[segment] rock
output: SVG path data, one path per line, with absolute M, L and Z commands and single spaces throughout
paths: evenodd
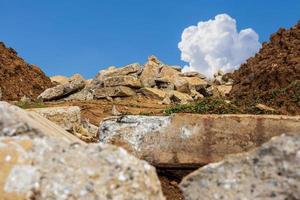
M 96 133 L 88 122 L 84 122 L 81 118 L 81 114 L 80 109 L 78 106 L 64 106 L 66 107 L 61 107 L 41 108 L 37 108 L 28 110 L 28 111 L 37 113 L 58 125 L 65 130 L 71 133 L 86 142 L 94 142 L 98 141 L 98 133 Z M 92 132 L 89 131 L 92 130 Z M 87 127 L 89 128 L 84 128 Z
M 72 94 L 69 96 L 63 99 L 63 100 L 68 101 L 74 100 L 83 101 L 88 101 L 93 100 L 94 96 L 92 90 L 91 91 L 90 87 L 86 87 L 80 91 L 76 93 Z
M 124 86 L 119 86 L 115 87 L 108 87 L 96 89 L 94 93 L 94 97 L 97 99 L 99 99 L 109 97 L 125 97 L 132 96 L 136 95 L 135 91 L 128 87 Z
M 79 91 L 85 87 L 85 81 L 83 77 L 79 74 L 76 74 L 72 76 L 67 83 L 64 84 L 64 95 L 68 95 L 76 92 Z
M 208 84 L 207 81 L 204 80 L 198 77 L 185 77 L 184 79 L 188 82 L 189 88 L 189 90 L 195 89 L 196 90 L 200 90 L 202 88 L 206 88 Z
M 156 85 L 158 89 L 167 90 L 174 90 L 175 88 L 174 84 L 169 81 L 168 79 L 164 78 L 159 78 L 155 79 L 155 85 Z
M 178 78 L 179 77 L 175 78 L 174 77 L 173 82 L 175 86 L 175 90 L 176 90 L 183 93 L 189 93 L 190 91 L 189 83 L 188 82 L 185 78 L 182 77 Z
M 272 112 L 276 112 L 276 110 L 263 104 L 257 104 L 255 107 L 260 110 L 265 111 Z
M 176 103 L 183 104 L 187 104 L 188 102 L 192 102 L 193 100 L 193 98 L 187 94 L 176 91 L 168 91 L 168 96 L 171 101 L 171 102 Z
M 101 86 L 103 83 L 104 79 L 108 77 L 121 76 L 129 75 L 137 77 L 141 72 L 142 68 L 138 63 L 132 63 L 134 64 L 127 65 L 124 67 L 119 68 L 113 67 L 109 67 L 108 69 L 100 71 L 96 76 L 91 83 L 91 85 L 96 86 Z
M 115 116 L 119 116 L 123 114 L 121 113 L 116 109 L 115 105 L 113 105 L 112 110 L 112 115 Z
M 158 76 L 160 69 L 160 61 L 154 56 L 150 56 L 148 59 L 148 61 L 144 66 L 142 73 L 141 72 L 140 78 L 141 82 L 144 87 L 151 87 L 155 86 L 155 79 L 159 77 Z
M 180 187 L 186 199 L 192 200 L 205 199 L 222 199 L 226 200 L 239 199 L 300 199 L 300 182 L 299 169 L 300 161 L 299 157 L 300 149 L 300 134 L 294 135 L 284 135 L 275 137 L 269 142 L 264 144 L 256 150 L 226 158 L 225 160 L 218 163 L 212 163 L 190 174 L 181 182 Z
M 202 79 L 206 79 L 206 76 L 197 72 L 191 72 L 193 71 L 189 72 L 186 72 L 179 74 L 180 76 L 185 77 L 198 77 Z
M 220 96 L 224 97 L 228 95 L 229 95 L 230 92 L 232 88 L 232 85 L 217 85 L 216 87 L 220 95 Z
M 0 137 L 0 199 L 38 199 L 42 200 L 55 199 L 61 200 L 66 199 L 76 199 L 80 200 L 93 199 L 130 199 L 136 200 L 140 199 L 163 200 L 164 198 L 161 189 L 160 183 L 154 168 L 144 161 L 141 161 L 130 155 L 125 150 L 111 145 L 68 143 L 58 139 L 42 138 L 15 137 L 11 138 L 7 137 Z
M 265 115 L 261 116 L 255 115 L 209 115 L 187 114 L 180 113 L 169 116 L 125 116 L 110 118 L 103 121 L 100 125 L 99 132 L 100 142 L 114 144 L 124 148 L 134 155 L 141 159 L 144 159 L 156 166 L 170 166 L 174 167 L 191 166 L 202 166 L 205 164 L 222 160 L 226 155 L 248 151 L 259 146 L 274 136 L 284 133 L 300 131 L 300 116 L 295 117 L 275 115 Z
M 31 111 L 28 112 L 18 107 L 9 104 L 5 102 L 0 102 L 0 113 L 5 113 L 5 115 L 0 114 L 0 137 L 7 136 L 11 136 L 9 137 L 15 136 L 26 135 L 31 137 L 44 136 L 56 138 L 70 142 L 77 142 L 82 143 L 79 139 L 67 132 L 57 125 L 35 112 Z
M 72 94 L 75 93 L 79 91 L 85 87 L 85 81 L 81 75 L 77 74 L 75 74 L 70 78 L 68 82 L 62 85 L 58 85 L 52 88 L 50 88 L 46 90 L 38 96 L 38 99 L 45 101 L 57 100 Z
M 166 92 L 162 90 L 154 88 L 144 87 L 146 88 L 142 88 L 141 91 L 146 97 L 156 99 L 163 100 L 166 96 Z
M 109 87 L 122 86 L 126 86 L 132 88 L 141 88 L 141 84 L 140 80 L 135 77 L 126 75 L 124 76 L 117 76 L 109 77 L 103 80 L 103 83 L 104 87 Z
M 31 99 L 29 97 L 25 96 L 23 96 L 20 100 L 21 102 L 26 103 L 30 103 L 31 101 Z
M 65 130 L 71 132 L 72 132 L 76 125 L 81 124 L 80 108 L 77 106 L 67 106 L 63 107 L 58 107 L 40 108 L 30 109 L 27 111 L 35 112 L 55 123 Z
M 38 99 L 43 101 L 47 101 L 56 100 L 62 98 L 64 95 L 64 86 L 62 85 L 57 85 L 57 86 L 50 88 L 47 89 L 42 93 L 38 96 Z
M 169 97 L 167 95 L 162 101 L 161 103 L 165 105 L 168 105 L 172 103 Z
M 62 85 L 68 82 L 69 80 L 69 78 L 64 76 L 58 75 L 56 76 L 54 76 L 50 77 L 51 82 L 55 84 L 56 85 L 61 84 Z
M 204 96 L 195 90 L 191 90 L 190 96 L 195 100 L 203 99 L 204 97 Z

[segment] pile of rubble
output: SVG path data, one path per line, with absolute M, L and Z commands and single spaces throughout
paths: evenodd
M 52 85 L 51 81 L 37 66 L 26 63 L 23 59 L 18 56 L 16 51 L 11 48 L 7 48 L 4 43 L 0 42 L 0 99 L 8 101 L 9 100 L 18 100 L 25 96 L 28 98 L 34 99 L 42 92 L 46 89 L 53 86 Z
M 242 105 L 248 105 L 256 103 L 262 103 L 279 110 L 287 114 L 300 114 L 300 105 L 299 107 L 300 97 L 299 95 L 300 91 L 300 20 L 295 26 L 287 30 L 283 29 L 284 28 L 279 29 L 277 33 L 272 34 L 268 43 L 264 43 L 260 51 L 253 57 L 249 59 L 237 70 L 233 73 L 234 81 L 234 85 L 229 95 L 238 103 Z
M 85 81 L 82 76 L 76 74 L 69 79 L 61 76 L 52 77 L 52 81 L 57 84 L 55 87 L 48 89 L 41 94 L 38 98 L 44 101 L 49 101 L 62 99 L 65 100 L 77 100 L 108 99 L 127 97 L 138 95 L 143 95 L 152 99 L 158 99 L 164 104 L 178 103 L 183 104 L 201 99 L 208 96 L 224 96 L 230 92 L 233 81 L 220 71 L 215 76 L 214 80 L 209 80 L 202 74 L 195 72 L 181 72 L 181 68 L 176 66 L 171 66 L 164 64 L 154 56 L 150 56 L 144 67 L 136 63 L 119 68 L 113 67 L 100 71 L 92 81 Z

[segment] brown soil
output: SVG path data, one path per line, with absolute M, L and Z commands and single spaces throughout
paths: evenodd
M 46 89 L 52 86 L 51 80 L 37 67 L 33 65 L 28 64 L 21 58 L 17 56 L 17 52 L 11 48 L 7 48 L 4 43 L 0 42 L 0 85 L 2 92 L 2 100 L 18 100 L 24 96 L 34 99 L 41 93 Z
M 157 168 L 158 177 L 159 177 L 162 187 L 163 192 L 167 200 L 184 200 L 184 197 L 179 187 L 179 184 L 184 177 L 196 169 L 167 169 Z
M 271 35 L 270 42 L 264 43 L 262 49 L 255 56 L 251 58 L 237 70 L 232 75 L 235 81 L 233 88 L 230 94 L 231 98 L 234 99 L 237 104 L 244 105 L 262 103 L 277 109 L 287 114 L 300 114 L 300 109 L 298 80 L 300 80 L 300 20 L 297 25 L 288 30 L 282 29 L 282 28 L 276 33 Z
M 46 106 L 79 106 L 81 109 L 81 114 L 83 119 L 88 119 L 90 123 L 98 126 L 103 119 L 107 117 L 112 116 L 112 111 L 113 105 L 120 113 L 124 114 L 143 115 L 163 115 L 165 110 L 167 106 L 159 104 L 157 100 L 147 98 L 141 95 L 137 95 L 137 96 L 125 98 L 120 98 L 119 100 L 109 101 L 105 99 L 100 100 L 88 101 L 79 101 L 63 102 L 59 102 L 47 103 Z

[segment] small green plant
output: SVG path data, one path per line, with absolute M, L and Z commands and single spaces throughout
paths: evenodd
M 242 113 L 234 104 L 226 102 L 224 99 L 205 98 L 198 102 L 193 104 L 176 105 L 165 110 L 165 114 L 169 115 L 173 113 L 189 113 L 210 114 L 225 114 Z
M 38 101 L 34 102 L 24 101 L 18 101 L 15 105 L 23 109 L 37 108 L 41 108 L 48 107 L 42 102 Z

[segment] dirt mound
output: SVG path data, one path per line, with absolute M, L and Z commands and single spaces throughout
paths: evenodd
M 34 99 L 41 93 L 46 89 L 52 86 L 51 80 L 37 67 L 29 64 L 25 62 L 22 58 L 18 57 L 17 53 L 14 49 L 5 47 L 4 43 L 0 42 L 0 87 L 2 91 L 2 100 L 18 100 L 24 96 Z
M 232 75 L 235 81 L 232 89 L 230 95 L 239 104 L 248 104 L 263 103 L 290 114 L 300 114 L 299 89 L 297 80 L 300 80 L 300 20 L 297 25 L 288 30 L 280 28 L 278 32 L 271 35 L 270 42 L 264 43 L 261 50 L 255 56 L 251 58 L 237 70 Z

